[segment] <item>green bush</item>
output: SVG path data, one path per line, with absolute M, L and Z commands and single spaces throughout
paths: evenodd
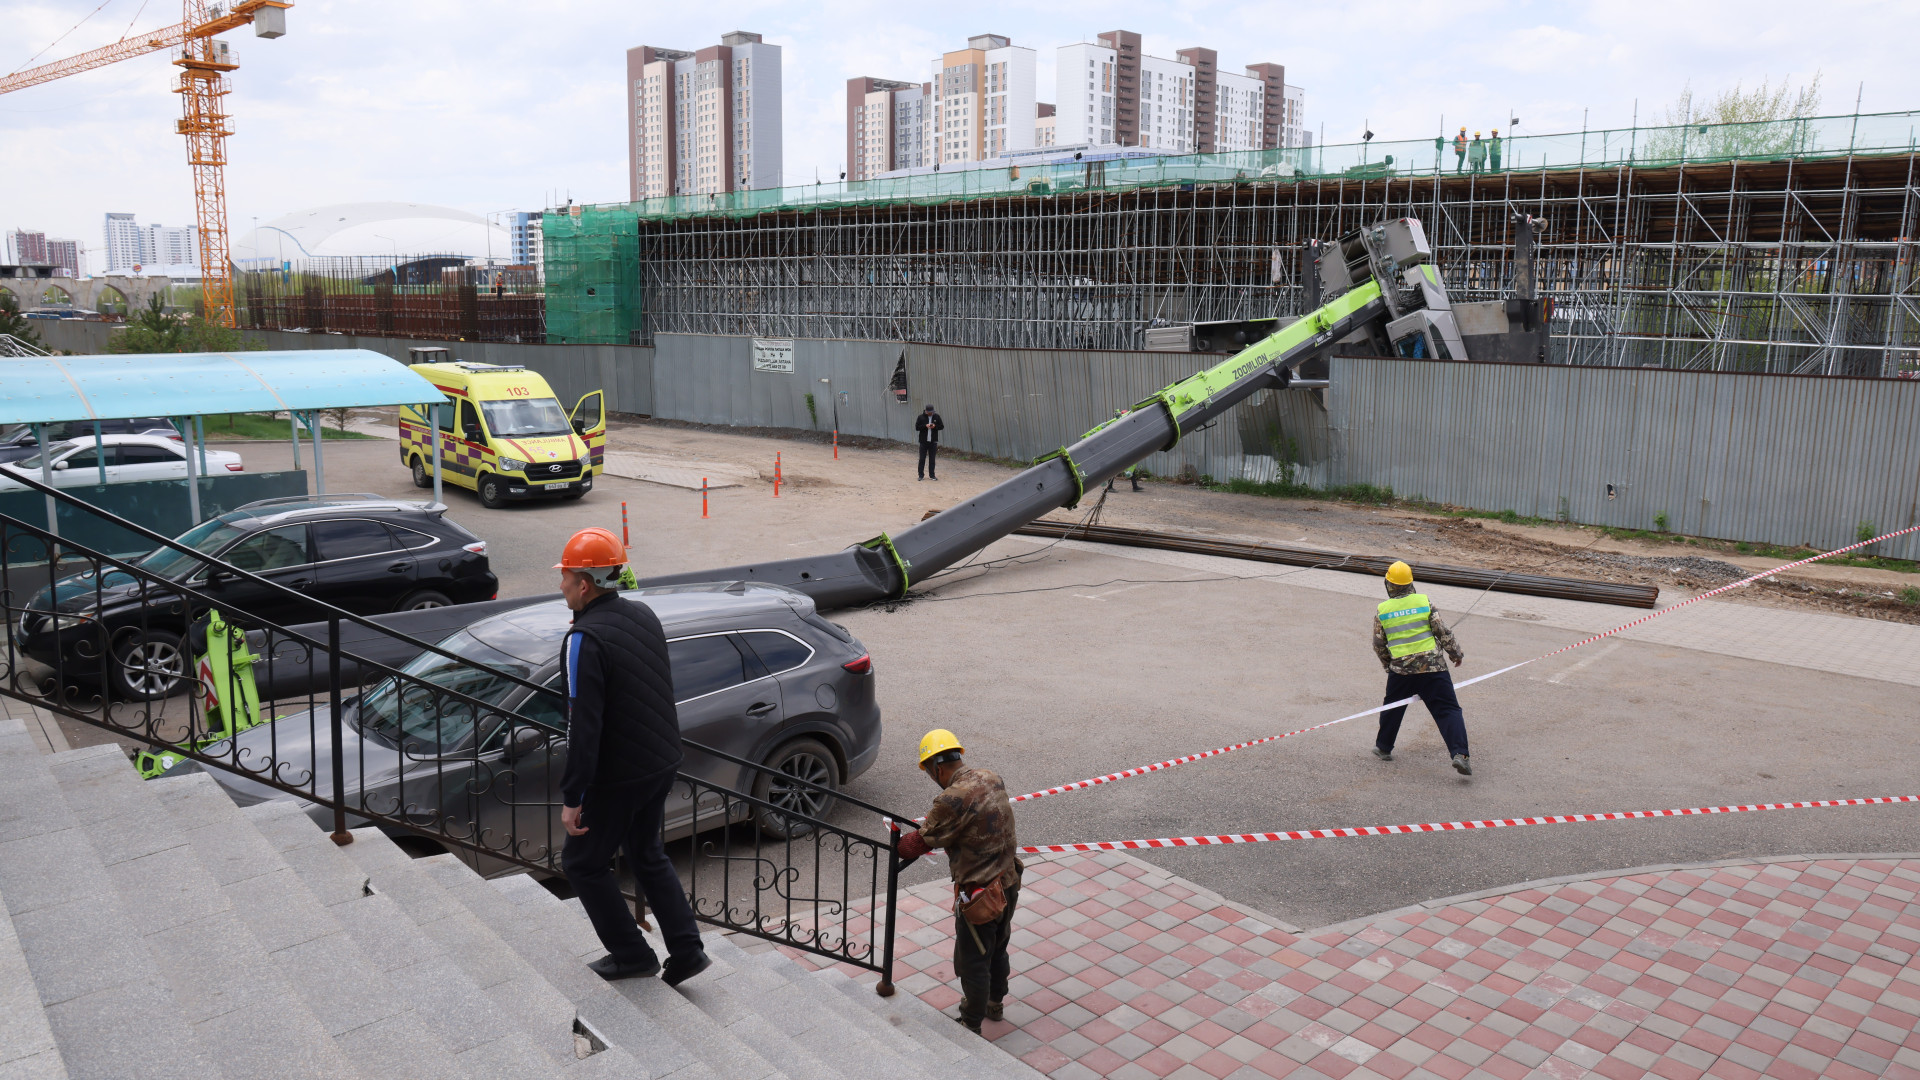
M 1865 542 L 1873 539 L 1876 535 L 1874 524 L 1870 521 L 1863 520 L 1858 523 L 1856 534 L 1856 541 Z
M 150 297 L 148 306 L 130 320 L 127 329 L 111 338 L 108 347 L 110 352 L 129 354 L 250 351 L 264 348 L 260 344 L 248 341 L 236 330 L 212 324 L 197 315 L 189 317 L 165 311 L 158 293 Z
M 1654 522 L 1656 531 L 1664 533 L 1669 531 L 1669 521 L 1666 513 L 1663 511 L 1655 514 Z
M 805 395 L 805 403 L 809 413 L 811 427 L 816 430 L 818 429 L 818 422 L 816 401 L 813 393 L 810 392 Z

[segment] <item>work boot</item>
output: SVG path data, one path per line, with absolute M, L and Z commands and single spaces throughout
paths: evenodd
M 610 954 L 587 965 L 589 969 L 601 977 L 610 981 L 631 978 L 640 978 L 651 977 L 659 973 L 661 969 L 657 957 L 650 955 L 640 962 L 622 962 Z
M 1110 478 L 1105 487 L 1105 491 L 1112 494 L 1115 490 L 1112 479 Z
M 1391 762 L 1393 759 L 1391 751 L 1376 746 L 1372 748 L 1372 755 L 1380 761 Z
M 976 998 L 962 998 L 959 1015 L 955 1019 L 976 1034 L 980 1033 L 982 1022 L 991 1007 L 988 1003 Z
M 711 967 L 711 961 L 703 948 L 695 952 L 678 956 L 670 956 L 666 963 L 662 980 L 668 987 L 674 987 Z
M 1468 755 L 1464 754 L 1457 754 L 1452 757 L 1452 765 L 1458 773 L 1468 776 L 1472 776 L 1472 770 Z
M 1131 483 L 1133 492 L 1140 492 L 1142 488 L 1136 476 L 1129 477 Z
M 986 1009 L 986 1020 L 1004 1021 L 1004 1000 L 990 1000 Z

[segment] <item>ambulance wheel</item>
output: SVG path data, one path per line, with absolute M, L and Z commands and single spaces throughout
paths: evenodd
M 480 478 L 477 488 L 480 501 L 485 508 L 498 509 L 505 505 L 503 481 L 492 475 L 484 475 Z
M 422 459 L 417 455 L 412 458 L 411 464 L 412 482 L 416 488 L 430 488 L 432 484 L 432 477 Z

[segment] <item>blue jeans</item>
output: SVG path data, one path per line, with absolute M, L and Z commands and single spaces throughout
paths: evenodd
M 1417 695 L 1431 714 L 1451 755 L 1469 755 L 1463 712 L 1457 702 L 1450 674 L 1445 671 L 1411 674 L 1389 673 L 1383 702 L 1392 702 Z M 1403 705 L 1381 712 L 1376 747 L 1389 753 L 1393 748 L 1407 707 Z

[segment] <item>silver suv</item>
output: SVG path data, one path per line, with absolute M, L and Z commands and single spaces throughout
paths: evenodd
M 817 788 L 785 780 L 793 776 L 833 790 L 865 772 L 877 758 L 882 730 L 869 653 L 851 633 L 817 614 L 810 597 L 780 586 L 734 582 L 648 588 L 622 594 L 650 606 L 667 632 L 683 738 L 773 768 L 770 774 L 689 749 L 681 771 L 813 819 L 824 819 L 834 800 Z M 497 718 L 450 715 L 433 707 L 429 696 L 389 678 L 372 684 L 344 707 L 343 754 L 347 800 L 377 811 L 404 814 L 441 829 L 457 824 L 500 840 L 511 834 L 522 851 L 556 851 L 564 841 L 557 810 L 566 746 L 564 740 L 508 738 L 508 724 Z M 572 615 L 560 600 L 548 600 L 482 618 L 439 642 L 440 648 L 559 691 L 559 649 Z M 238 759 L 261 769 L 270 759 L 277 773 L 323 794 L 332 790 L 330 725 L 324 705 L 282 717 L 238 736 Z M 565 720 L 560 694 L 538 692 L 433 653 L 421 653 L 402 668 L 413 679 L 468 695 L 564 730 Z M 241 806 L 288 795 L 224 770 L 208 770 Z M 806 832 L 805 822 L 764 811 L 756 820 L 763 832 L 781 838 Z M 669 839 L 689 833 L 694 809 L 690 799 L 678 798 L 665 819 Z M 487 873 L 512 870 L 506 863 L 480 858 L 478 868 Z M 331 812 L 315 804 L 313 818 L 331 828 Z M 226 758 L 231 750 L 222 743 L 207 752 Z

